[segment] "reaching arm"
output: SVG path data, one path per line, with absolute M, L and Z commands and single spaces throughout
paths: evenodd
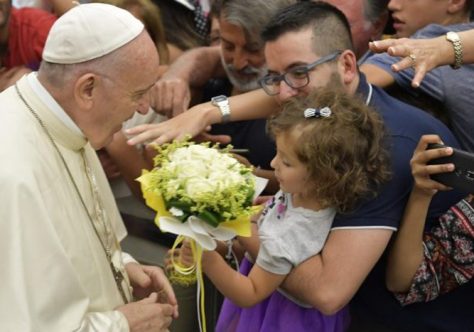
M 187 111 L 167 121 L 157 124 L 147 124 L 138 126 L 127 130 L 126 134 L 135 136 L 127 142 L 131 145 L 152 141 L 158 144 L 162 144 L 176 139 L 180 139 L 188 135 L 194 137 L 201 133 L 210 125 L 221 122 L 222 116 L 217 107 L 208 102 L 193 107 Z M 257 90 L 229 98 L 229 102 L 231 111 L 231 121 L 247 120 L 265 118 L 274 113 L 278 108 L 277 103 L 270 97 L 265 94 L 262 89 Z
M 194 48 L 182 54 L 168 69 L 163 77 L 168 78 L 173 77 L 182 79 L 187 82 L 193 87 L 202 87 L 210 78 L 222 76 L 226 73 L 223 70 L 220 58 L 220 46 L 210 46 L 208 47 L 200 47 Z
M 334 314 L 349 302 L 382 254 L 390 239 L 392 231 L 384 229 L 369 229 L 353 230 L 342 229 L 331 231 L 321 254 L 316 255 L 299 265 L 289 274 L 284 283 L 284 288 L 294 296 L 311 305 L 325 314 Z
M 386 88 L 390 86 L 395 83 L 395 81 L 392 75 L 381 68 L 373 64 L 364 64 L 360 66 L 360 71 L 364 73 L 367 77 L 367 81 L 373 84 L 382 88 Z
M 368 45 L 372 51 L 377 53 L 386 52 L 393 56 L 403 57 L 403 58 L 392 66 L 393 71 L 400 71 L 412 67 L 415 69 L 415 75 L 412 81 L 412 87 L 418 87 L 423 79 L 426 73 L 434 68 L 439 66 L 453 64 L 454 62 L 454 53 L 453 46 L 444 35 L 439 37 L 428 39 L 410 39 L 406 38 L 396 39 L 389 39 L 372 42 Z M 465 31 L 458 32 L 463 48 L 463 63 L 474 63 L 474 29 Z M 414 61 L 408 56 L 413 54 L 416 60 Z
M 426 135 L 421 138 L 412 158 L 411 163 L 412 173 L 415 180 L 415 184 L 406 207 L 400 228 L 397 234 L 390 252 L 387 268 L 387 276 L 386 281 L 388 289 L 393 292 L 405 292 L 409 290 L 414 276 L 424 258 L 423 253 L 423 237 L 424 227 L 428 209 L 433 195 L 439 190 L 445 190 L 449 188 L 429 178 L 429 174 L 444 172 L 453 170 L 453 165 L 449 164 L 441 165 L 426 165 L 429 160 L 449 155 L 453 152 L 451 148 L 446 149 L 426 150 L 428 143 L 442 143 L 438 135 Z
M 248 276 L 244 276 L 230 267 L 219 254 L 213 251 L 208 251 L 203 253 L 203 270 L 219 291 L 237 305 L 241 307 L 250 307 L 260 302 L 270 295 L 284 280 L 285 275 L 279 275 L 268 272 L 256 265 L 254 265 Z

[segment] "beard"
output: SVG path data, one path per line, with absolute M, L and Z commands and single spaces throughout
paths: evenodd
M 324 86 L 332 90 L 344 92 L 346 91 L 345 88 L 344 84 L 342 83 L 342 79 L 340 75 L 337 71 L 333 71 L 330 76 L 328 83 Z
M 263 78 L 267 73 L 267 68 L 264 64 L 261 68 L 254 67 L 249 65 L 244 68 L 240 70 L 236 69 L 233 64 L 229 64 L 224 61 L 222 54 L 221 55 L 221 59 L 223 67 L 229 80 L 235 88 L 241 92 L 246 92 L 258 89 L 260 88 L 259 79 Z

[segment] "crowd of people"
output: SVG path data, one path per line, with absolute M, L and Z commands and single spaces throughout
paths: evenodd
M 142 197 L 136 178 L 153 164 L 153 146 L 188 136 L 229 145 L 244 152 L 235 159 L 254 168 L 255 175 L 269 179 L 262 214 L 255 217 L 251 237 L 232 240 L 241 259 L 239 272 L 230 267 L 219 250 L 202 254 L 203 272 L 225 297 L 216 326 L 207 326 L 210 331 L 307 331 L 344 332 L 471 331 L 474 324 L 474 207 L 472 194 L 437 182 L 429 175 L 456 171 L 454 163 L 432 165 L 431 160 L 452 155 L 454 148 L 474 152 L 474 119 L 469 112 L 474 66 L 474 24 L 470 22 L 474 0 L 309 0 L 169 0 L 120 0 L 103 3 L 81 3 L 59 0 L 35 2 L 0 0 L 0 136 L 4 144 L 0 147 L 1 217 L 0 247 L 4 251 L 0 296 L 0 331 L 169 331 L 179 316 L 180 301 L 162 268 L 142 264 L 120 249 L 127 232 L 108 182 L 121 176 L 138 199 Z M 190 259 L 186 241 L 179 253 L 184 262 Z M 442 143 L 444 148 L 426 149 L 432 143 Z M 385 38 L 387 27 L 395 34 Z

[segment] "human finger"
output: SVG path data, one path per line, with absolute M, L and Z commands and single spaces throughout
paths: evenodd
M 161 99 L 161 111 L 168 115 L 172 114 L 173 106 L 173 100 L 175 91 L 174 90 L 175 83 L 174 80 L 167 80 L 163 82 L 163 88 L 160 95 Z
M 397 40 L 395 39 L 387 39 L 383 40 L 380 40 L 369 42 L 369 47 L 371 51 L 375 53 L 380 53 L 385 52 L 389 49 L 387 48 L 394 46 L 397 42 Z
M 255 205 L 262 205 L 267 203 L 272 197 L 273 196 L 262 195 L 256 198 L 253 203 Z
M 425 63 L 422 63 L 416 68 L 414 77 L 412 80 L 412 87 L 417 88 L 419 87 L 427 72 L 427 69 Z
M 143 124 L 145 125 L 140 125 L 126 130 L 126 134 L 133 136 L 127 140 L 127 144 L 132 145 L 147 143 L 156 139 L 163 135 L 162 130 L 155 124 Z
M 182 113 L 188 109 L 191 98 L 191 96 L 189 88 L 184 82 L 181 82 L 181 84 L 177 85 L 174 92 L 172 103 L 172 112 L 169 117 L 173 117 L 177 115 Z
M 413 54 L 407 54 L 409 55 L 403 57 L 397 62 L 392 65 L 391 68 L 393 71 L 398 72 L 416 66 L 416 56 Z
M 151 277 L 152 279 L 154 288 L 159 290 L 165 293 L 168 304 L 175 305 L 177 304 L 177 300 L 172 287 L 169 281 L 161 268 L 155 267 L 152 271 Z

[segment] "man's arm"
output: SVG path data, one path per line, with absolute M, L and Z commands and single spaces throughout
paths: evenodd
M 392 230 L 380 229 L 341 229 L 331 231 L 321 254 L 314 256 L 296 267 L 286 279 L 283 285 L 286 290 L 294 296 L 311 305 L 325 314 L 334 314 L 349 302 L 382 254 L 388 243 L 392 234 Z
M 136 135 L 128 141 L 129 146 L 150 141 L 161 144 L 177 139 L 183 138 L 187 135 L 194 137 L 202 132 L 210 125 L 221 122 L 222 118 L 219 108 L 209 102 L 197 105 L 185 112 L 167 121 L 157 124 L 148 124 L 142 125 L 126 130 L 127 135 Z M 273 98 L 265 94 L 262 89 L 257 90 L 235 96 L 229 98 L 229 103 L 231 111 L 231 121 L 251 120 L 254 119 L 265 118 L 277 111 L 279 107 Z
M 382 88 L 386 88 L 390 86 L 395 83 L 395 81 L 392 75 L 383 69 L 373 64 L 364 64 L 360 66 L 360 71 L 365 74 L 369 83 L 373 84 Z

